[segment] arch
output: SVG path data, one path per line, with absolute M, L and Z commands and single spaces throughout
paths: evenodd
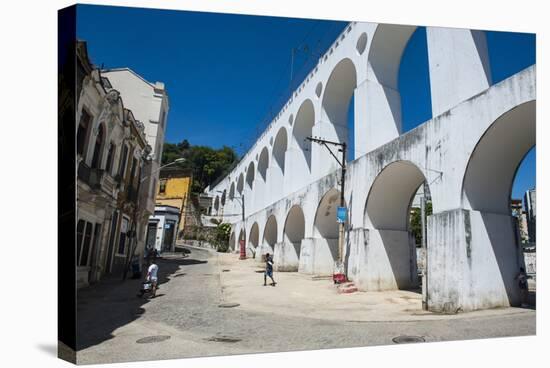
M 318 206 L 315 216 L 313 231 L 313 235 L 317 238 L 334 239 L 338 239 L 338 224 L 336 218 L 336 212 L 340 202 L 340 191 L 334 188 L 332 188 L 323 196 Z
M 305 217 L 302 208 L 298 205 L 294 205 L 289 211 L 284 225 L 283 236 L 283 240 L 286 242 L 299 245 L 302 239 L 304 239 L 305 233 Z
M 249 246 L 252 246 L 254 249 L 258 247 L 259 241 L 259 227 L 256 221 L 252 226 L 249 234 L 248 241 Z
M 409 208 L 414 195 L 420 186 L 425 180 L 425 176 L 419 168 L 410 161 L 397 161 L 389 164 L 380 172 L 374 181 L 370 189 L 365 207 L 365 213 L 364 222 L 365 226 L 379 230 L 392 230 L 407 231 L 409 226 Z
M 519 105 L 503 114 L 492 123 L 477 143 L 469 159 L 463 180 L 462 189 L 462 199 L 464 208 L 479 211 L 506 215 L 510 215 L 510 196 L 517 169 L 525 156 L 536 143 L 536 101 L 532 100 Z
M 235 233 L 236 232 L 232 231 L 229 238 L 229 249 L 231 250 L 235 250 L 236 248 L 236 242 Z
M 214 208 L 217 212 L 218 211 L 220 203 L 220 197 L 218 196 L 216 196 L 214 202 Z
M 287 148 L 288 144 L 287 133 L 286 129 L 283 127 L 279 129 L 279 130 L 276 136 L 273 148 L 273 156 L 274 162 L 276 162 L 281 169 L 284 175 L 285 167 L 285 155 Z
M 269 167 L 269 155 L 267 147 L 264 147 L 259 157 L 258 164 L 258 171 L 264 182 L 266 181 L 267 171 L 268 165 Z
M 230 187 L 229 194 L 229 199 L 232 200 L 234 199 L 235 195 L 235 182 L 232 182 Z
M 412 203 L 416 193 L 425 181 L 425 177 L 423 173 L 416 165 L 409 161 L 395 161 L 386 166 L 376 177 L 367 196 L 364 213 L 365 235 L 365 242 L 369 244 L 369 252 L 377 255 L 378 262 L 366 271 L 369 275 L 367 283 L 369 289 L 377 290 L 405 289 L 419 287 L 416 257 L 416 243 L 409 224 Z M 427 269 L 422 281 L 423 288 L 427 290 Z
M 398 90 L 398 75 L 403 52 L 410 38 L 416 29 L 416 26 L 385 24 L 379 24 L 373 36 L 368 56 L 369 71 L 373 75 L 369 75 L 369 79 L 375 80 L 380 84 L 394 90 Z
M 254 162 L 250 162 L 250 163 L 248 166 L 246 177 L 246 182 L 250 189 L 252 189 L 255 175 Z
M 237 190 L 239 194 L 242 194 L 244 187 L 244 176 L 242 172 L 239 176 L 237 183 Z
M 312 135 L 312 131 L 315 121 L 314 105 L 310 99 L 306 99 L 301 105 L 296 115 L 293 131 L 295 146 L 300 149 L 307 163 L 308 169 L 311 170 L 311 157 L 310 144 L 305 138 Z
M 225 188 L 222 193 L 221 200 L 221 206 L 225 206 L 226 201 L 226 197 L 227 191 Z
M 347 141 L 347 129 L 349 105 L 353 94 L 357 84 L 357 74 L 355 66 L 351 59 L 345 57 L 333 69 L 327 82 L 322 102 L 322 106 L 328 118 L 333 125 L 345 128 L 344 131 L 341 129 L 337 130 L 338 137 L 340 142 Z
M 271 215 L 268 219 L 264 228 L 263 243 L 267 245 L 268 245 L 272 250 L 277 242 L 277 223 L 276 219 L 274 215 Z

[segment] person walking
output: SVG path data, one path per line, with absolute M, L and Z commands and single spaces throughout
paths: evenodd
M 528 305 L 528 277 L 523 267 L 520 267 L 520 271 L 516 277 L 520 291 L 521 303 L 521 307 L 527 307 Z
M 152 297 L 153 299 L 156 295 L 157 286 L 158 282 L 158 271 L 159 267 L 156 263 L 156 257 L 154 257 L 151 262 L 151 264 L 148 269 L 147 277 L 147 281 L 150 281 L 152 284 Z
M 276 283 L 273 278 L 273 260 L 270 254 L 268 252 L 265 256 L 265 261 L 266 263 L 264 275 L 264 286 L 268 285 L 266 283 L 268 275 L 272 281 L 271 286 L 275 286 L 277 284 Z

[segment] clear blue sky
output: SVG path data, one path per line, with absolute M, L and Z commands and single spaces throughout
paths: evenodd
M 217 146 L 231 145 L 239 154 L 243 154 L 287 99 L 290 89 L 298 85 L 323 52 L 346 26 L 346 22 L 175 11 L 83 5 L 79 5 L 77 31 L 79 38 L 87 41 L 90 56 L 96 65 L 108 68 L 128 66 L 148 80 L 165 82 L 170 100 L 166 141 L 176 143 L 186 138 L 191 144 Z M 403 56 L 400 72 L 399 84 L 402 100 L 404 132 L 431 118 L 431 111 L 425 35 L 425 28 L 419 28 L 412 37 Z M 500 32 L 487 32 L 493 82 L 497 82 L 535 63 L 535 35 Z M 526 158 L 519 169 L 512 196 L 520 198 L 525 190 L 535 186 L 535 149 Z M 294 80 L 290 82 L 291 48 L 300 48 L 294 60 Z

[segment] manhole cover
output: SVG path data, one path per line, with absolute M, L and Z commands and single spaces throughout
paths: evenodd
M 393 338 L 392 341 L 397 344 L 414 343 L 421 342 L 425 342 L 425 340 L 423 337 L 419 336 L 400 336 Z
M 228 269 L 223 269 L 222 272 L 230 272 L 230 270 Z
M 212 337 L 205 340 L 209 341 L 218 342 L 233 343 L 241 341 L 241 339 L 229 337 L 227 336 L 214 336 L 216 337 Z
M 143 344 L 161 342 L 169 339 L 172 337 L 165 335 L 160 335 L 156 336 L 150 336 L 143 338 L 137 340 L 136 343 Z
M 240 305 L 239 303 L 223 303 L 219 304 L 219 307 L 222 308 L 231 308 L 236 307 Z

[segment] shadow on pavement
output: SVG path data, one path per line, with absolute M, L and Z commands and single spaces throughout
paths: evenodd
M 138 294 L 143 279 L 128 279 L 124 281 L 117 279 L 106 279 L 95 285 L 77 291 L 77 351 L 96 345 L 113 338 L 113 331 L 132 322 L 145 313 L 144 305 L 149 303 L 150 299 L 146 297 L 140 298 Z M 179 267 L 207 263 L 207 260 L 183 259 L 172 258 L 168 259 L 159 258 L 157 262 L 159 269 L 158 273 L 160 290 L 162 290 L 162 285 L 168 282 L 175 272 L 182 271 Z M 158 293 L 156 298 L 163 296 L 165 294 Z M 178 276 L 185 274 L 179 273 Z
M 38 347 L 37 348 L 46 353 L 53 356 L 57 357 L 58 353 L 58 346 L 55 344 L 40 344 L 36 346 Z

